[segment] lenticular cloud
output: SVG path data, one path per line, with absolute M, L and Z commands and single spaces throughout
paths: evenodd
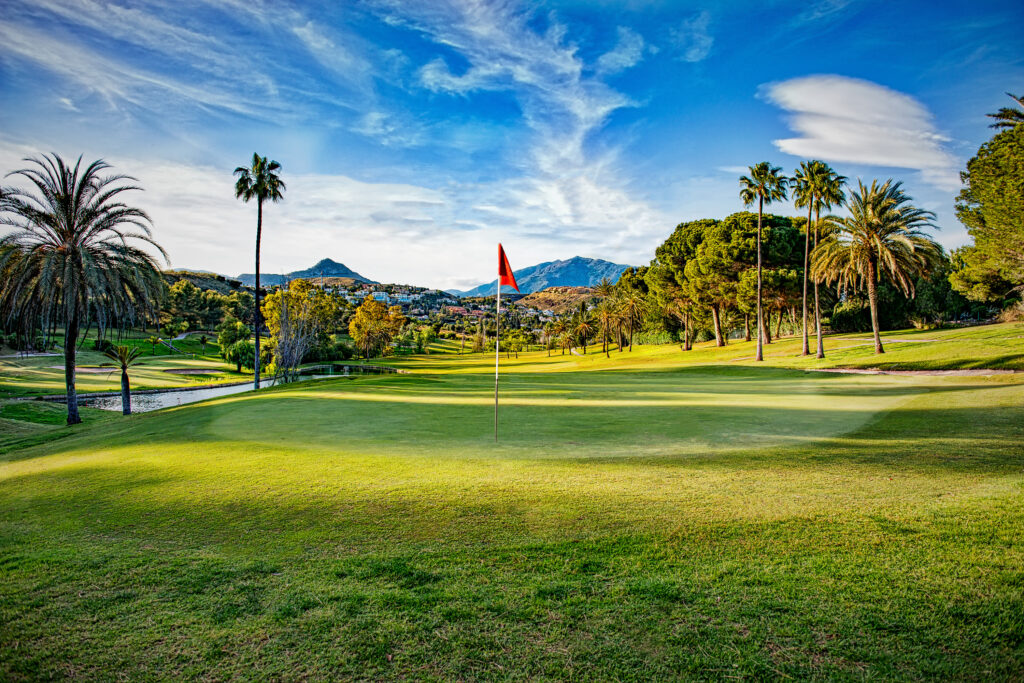
M 801 136 L 773 141 L 780 150 L 799 157 L 919 170 L 924 180 L 944 190 L 954 190 L 959 187 L 956 159 L 942 147 L 948 140 L 936 131 L 931 114 L 926 107 L 912 97 L 872 82 L 835 75 L 814 75 L 766 85 L 762 90 L 764 98 L 790 113 L 789 125 Z

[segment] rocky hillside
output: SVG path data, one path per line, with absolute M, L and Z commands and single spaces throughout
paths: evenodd
M 595 297 L 593 288 L 587 287 L 551 287 L 540 291 L 531 293 L 519 300 L 518 305 L 542 311 L 549 310 L 559 314 L 578 307 L 580 302 L 589 301 Z

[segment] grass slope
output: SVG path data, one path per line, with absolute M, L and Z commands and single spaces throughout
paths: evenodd
M 493 366 L 479 356 L 400 359 L 414 374 L 319 381 L 81 426 L 59 441 L 11 451 L 0 466 L 0 678 L 256 678 L 575 679 L 770 678 L 1015 679 L 1024 661 L 1024 377 L 838 376 L 729 360 L 737 347 L 686 353 L 660 346 L 599 358 L 530 354 L 504 363 L 500 444 L 493 443 Z M 1020 354 L 1015 328 L 997 327 L 968 341 L 992 358 Z M 908 358 L 893 344 L 895 362 L 970 362 L 964 358 Z

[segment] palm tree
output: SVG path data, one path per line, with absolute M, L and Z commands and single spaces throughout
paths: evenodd
M 569 337 L 568 334 L 568 324 L 561 316 L 555 322 L 553 328 L 554 333 L 562 342 Z M 563 356 L 566 349 L 565 343 L 561 343 L 562 354 Z
M 146 341 L 151 345 L 152 349 L 152 355 L 156 356 L 156 349 L 157 345 L 161 343 L 161 339 L 156 336 L 149 336 Z
M 614 303 L 606 299 L 596 307 L 596 318 L 598 327 L 602 335 L 603 351 L 606 355 L 606 358 L 610 356 L 610 336 L 616 325 L 618 316 Z
M 642 317 L 646 307 L 646 302 L 642 294 L 638 290 L 630 289 L 625 292 L 621 297 L 619 305 L 619 309 L 621 314 L 627 323 L 629 332 L 629 351 L 632 351 L 634 332 L 637 324 Z
M 205 335 L 201 335 L 198 340 L 201 345 L 202 353 L 205 356 L 206 347 L 209 341 L 208 337 Z
M 255 347 L 254 388 L 258 390 L 260 382 L 260 334 L 261 330 L 260 289 L 260 248 L 262 225 L 263 203 L 267 200 L 276 202 L 282 199 L 286 186 L 276 173 L 281 167 L 278 162 L 254 154 L 250 167 L 237 167 L 234 172 L 238 177 L 235 187 L 236 198 L 241 198 L 246 203 L 255 197 L 258 207 L 257 220 L 255 267 L 255 300 L 254 313 Z
M 756 361 L 763 361 L 764 323 L 762 313 L 762 225 L 763 205 L 786 199 L 789 179 L 781 174 L 781 168 L 772 166 L 769 162 L 761 162 L 749 168 L 750 176 L 741 176 L 739 182 L 741 187 L 740 198 L 748 208 L 757 200 L 758 206 L 757 249 L 757 320 L 758 334 L 756 356 Z
M 128 368 L 138 364 L 137 360 L 143 351 L 140 347 L 126 346 L 112 346 L 103 353 L 114 362 L 103 364 L 108 366 L 113 365 L 120 368 L 121 374 L 122 409 L 123 415 L 131 415 L 130 392 Z
M 597 296 L 602 299 L 610 298 L 614 293 L 614 285 L 607 277 L 603 277 L 599 283 L 595 287 L 594 291 Z
M 803 314 L 802 323 L 802 355 L 809 355 L 808 324 L 808 308 L 807 297 L 812 226 L 812 210 L 817 212 L 819 219 L 821 207 L 831 208 L 832 205 L 841 203 L 846 198 L 842 188 L 846 181 L 845 177 L 838 174 L 827 164 L 819 160 L 803 161 L 794 178 L 793 191 L 796 209 L 806 207 L 808 211 L 807 226 L 805 232 L 805 244 L 802 303 Z M 816 279 L 814 285 L 815 307 L 815 323 L 817 334 L 817 358 L 823 358 L 824 354 L 821 336 L 820 316 L 818 309 L 818 284 Z M 813 222 L 814 244 L 816 248 L 818 239 L 817 220 Z
M 581 310 L 572 329 L 572 331 L 578 339 L 584 354 L 586 354 L 587 344 L 587 340 L 594 330 L 593 318 L 589 311 Z
M 69 425 L 80 423 L 75 385 L 76 346 L 80 332 L 94 321 L 106 328 L 111 321 L 123 326 L 153 313 L 165 287 L 156 259 L 144 247 L 152 248 L 166 259 L 165 251 L 153 241 L 147 213 L 118 201 L 122 193 L 140 188 L 129 183 L 136 179 L 117 174 L 103 175 L 110 166 L 100 159 L 82 167 L 81 156 L 72 168 L 56 153 L 24 160 L 34 165 L 8 174 L 22 176 L 35 188 L 35 192 L 5 187 L 0 212 L 0 224 L 14 229 L 0 240 L 0 308 L 8 323 L 47 330 L 63 327 L 66 394 Z
M 1001 129 L 1011 129 L 1024 122 L 1024 109 L 1015 107 L 1002 107 L 995 113 L 986 114 L 987 116 L 996 120 L 996 123 L 990 124 L 990 128 Z M 1010 97 L 1018 104 L 1024 107 L 1024 95 L 1016 96 L 1008 92 L 1005 94 Z
M 851 215 L 847 218 L 829 217 L 826 221 L 837 229 L 838 236 L 821 244 L 814 254 L 814 275 L 829 283 L 838 282 L 841 293 L 850 288 L 859 289 L 867 287 L 876 354 L 884 353 L 879 335 L 877 283 L 883 274 L 907 296 L 914 296 L 913 277 L 927 274 L 942 258 L 942 248 L 921 230 L 933 227 L 934 213 L 913 206 L 909 197 L 902 191 L 902 183 L 890 179 L 880 186 L 876 179 L 868 188 L 861 182 L 846 205 Z

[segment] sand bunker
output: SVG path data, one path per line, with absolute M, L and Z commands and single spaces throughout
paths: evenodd
M 173 368 L 164 370 L 167 373 L 185 375 L 195 375 L 212 374 L 218 372 L 217 370 L 213 369 L 183 368 Z

